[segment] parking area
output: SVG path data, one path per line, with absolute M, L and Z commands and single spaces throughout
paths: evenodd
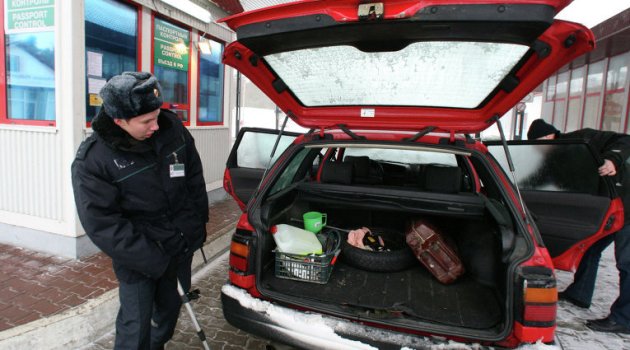
M 603 253 L 596 290 L 592 307 L 588 310 L 580 309 L 563 301 L 559 304 L 558 315 L 558 337 L 564 349 L 579 350 L 610 350 L 627 349 L 630 345 L 630 336 L 594 332 L 584 326 L 584 320 L 606 316 L 610 305 L 617 295 L 617 274 L 612 246 Z M 201 290 L 202 298 L 192 303 L 196 315 L 207 337 L 208 343 L 211 349 L 233 350 L 242 349 L 266 349 L 269 344 L 267 340 L 250 335 L 229 325 L 223 318 L 220 300 L 220 290 L 226 281 L 229 254 L 225 253 L 198 271 L 193 278 L 193 285 Z M 202 347 L 187 313 L 183 309 L 173 340 L 167 344 L 166 349 L 188 350 L 201 349 Z M 114 332 L 112 331 L 82 350 L 104 350 L 113 348 Z M 565 272 L 558 272 L 559 290 L 564 289 L 571 281 L 572 275 Z M 528 347 L 527 350 L 551 350 L 555 348 L 542 346 Z M 453 344 L 452 349 L 463 349 L 460 345 Z M 440 347 L 440 349 L 449 349 L 449 347 Z
M 225 253 L 198 271 L 193 278 L 193 287 L 201 290 L 201 298 L 191 303 L 198 320 L 206 335 L 208 343 L 211 349 L 231 350 L 254 349 L 266 349 L 268 341 L 250 335 L 229 325 L 223 318 L 220 299 L 220 290 L 226 281 L 228 263 L 227 262 L 228 253 Z M 174 338 L 167 344 L 166 349 L 202 349 L 202 346 L 187 312 L 183 307 Z M 114 344 L 114 332 L 112 331 L 93 343 L 81 349 L 84 350 L 99 350 L 112 349 Z

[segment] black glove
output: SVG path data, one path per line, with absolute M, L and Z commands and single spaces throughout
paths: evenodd
M 169 238 L 161 242 L 162 247 L 163 247 L 166 254 L 173 257 L 182 256 L 188 253 L 188 243 L 184 237 L 183 233 L 180 232 L 174 235 Z

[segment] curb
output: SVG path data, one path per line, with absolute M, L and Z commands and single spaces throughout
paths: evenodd
M 77 348 L 90 344 L 106 334 L 113 331 L 119 304 L 117 287 L 94 299 L 91 299 L 80 305 L 69 309 L 61 313 L 44 318 L 0 332 L 0 349 L 7 350 L 36 349 L 64 350 L 72 348 Z M 207 241 L 202 248 L 207 258 L 208 264 L 228 250 L 236 221 L 219 230 L 211 241 Z M 200 252 L 195 252 L 192 265 L 193 277 L 206 265 Z
M 202 248 L 207 259 L 208 264 L 222 254 L 225 250 L 229 249 L 232 237 L 231 233 L 234 231 L 237 221 L 234 221 L 233 223 L 217 231 L 212 240 L 206 242 Z M 193 256 L 192 269 L 192 274 L 193 276 L 205 265 L 202 254 L 197 251 Z
M 89 300 L 82 304 L 58 314 L 6 330 L 0 333 L 0 348 L 7 350 L 34 349 L 64 349 L 75 348 L 88 342 L 111 329 L 117 313 L 118 303 L 118 289 L 116 288 L 105 293 L 97 298 Z

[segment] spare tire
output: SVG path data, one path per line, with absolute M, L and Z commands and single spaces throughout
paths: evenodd
M 361 249 L 352 245 L 347 242 L 347 232 L 343 237 L 341 245 L 341 253 L 340 257 L 345 263 L 354 267 L 368 271 L 379 272 L 394 272 L 403 270 L 415 265 L 419 264 L 412 251 L 406 243 L 404 233 L 389 229 L 377 229 L 371 229 L 372 233 L 382 237 L 385 243 L 385 247 L 390 250 L 380 252 Z

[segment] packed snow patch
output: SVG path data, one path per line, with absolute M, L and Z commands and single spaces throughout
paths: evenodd
M 227 284 L 222 287 L 222 292 L 231 297 L 239 301 L 242 306 L 252 310 L 266 314 L 273 322 L 282 328 L 295 332 L 292 334 L 302 337 L 304 341 L 311 342 L 313 337 L 315 337 L 324 344 L 327 343 L 335 344 L 340 349 L 378 349 L 367 344 L 343 338 L 336 334 L 332 328 L 325 323 L 321 315 L 301 313 L 282 307 L 278 307 L 266 301 L 255 299 L 245 291 L 239 288 Z
M 606 317 L 609 311 L 610 305 L 617 297 L 619 292 L 618 283 L 619 274 L 615 266 L 613 244 L 603 252 L 597 279 L 596 290 L 593 300 L 593 304 L 590 309 L 582 309 L 560 300 L 557 321 L 558 327 L 556 331 L 557 336 L 565 350 L 607 350 L 630 349 L 630 335 L 609 333 L 595 332 L 584 326 L 585 320 Z M 478 344 L 465 344 L 452 341 L 427 346 L 427 342 L 432 341 L 425 338 L 402 335 L 372 328 L 368 332 L 364 327 L 348 322 L 337 322 L 339 323 L 327 326 L 329 332 L 340 330 L 363 337 L 385 340 L 399 344 L 402 350 L 430 349 L 435 350 L 476 350 L 484 348 Z M 249 302 L 253 304 L 271 304 L 252 297 L 244 291 L 232 286 L 223 286 L 224 290 L 231 290 L 241 297 L 240 301 L 242 305 Z M 540 342 L 520 346 L 517 350 L 561 350 L 559 346 L 548 345 Z M 557 270 L 558 289 L 563 290 L 572 282 L 573 274 Z M 348 345 L 346 349 L 361 349 L 370 348 L 366 344 L 355 342 L 360 345 Z M 310 318 L 309 322 L 319 321 L 326 324 L 321 316 L 316 316 L 320 318 Z M 300 315 L 307 315 L 296 311 L 288 310 Z M 313 324 L 309 324 L 309 329 L 312 329 Z M 228 292 L 227 295 L 237 298 Z M 342 338 L 335 334 L 335 338 Z
M 395 334 L 391 332 L 372 328 L 368 332 L 364 326 L 344 321 L 339 321 L 332 317 L 323 317 L 323 315 L 300 312 L 273 304 L 253 297 L 244 290 L 226 283 L 222 288 L 223 293 L 236 300 L 245 308 L 265 314 L 273 323 L 275 327 L 289 333 L 294 337 L 319 348 L 330 349 L 378 349 L 372 346 L 358 341 L 347 339 L 337 334 L 335 330 L 368 338 L 386 341 L 401 345 L 401 350 L 429 349 L 434 350 L 477 350 L 485 348 L 479 344 L 466 344 L 453 341 L 445 341 L 438 344 L 439 340 L 400 334 Z M 522 345 L 518 350 L 560 350 L 559 347 L 545 344 L 539 341 L 535 344 Z

